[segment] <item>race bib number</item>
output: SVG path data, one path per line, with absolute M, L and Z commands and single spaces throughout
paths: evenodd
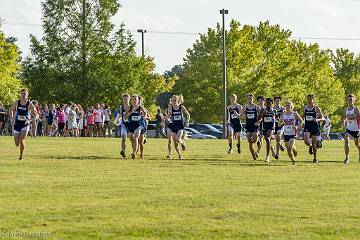
M 234 114 L 232 114 L 231 117 L 231 119 L 237 119 L 238 117 L 238 115 Z
M 263 119 L 265 120 L 263 121 L 268 123 L 273 121 L 273 118 L 271 117 L 266 117 Z
M 18 115 L 17 119 L 19 120 L 17 121 L 27 121 L 27 117 L 26 116 Z
M 174 117 L 174 121 L 181 121 L 182 119 L 181 115 L 174 115 L 173 119 Z
M 255 118 L 255 114 L 247 114 L 247 119 L 254 119 Z
M 313 121 L 314 117 L 313 119 L 313 116 L 306 116 L 306 121 Z
M 131 120 L 134 121 L 139 121 L 140 120 L 140 116 L 132 116 Z

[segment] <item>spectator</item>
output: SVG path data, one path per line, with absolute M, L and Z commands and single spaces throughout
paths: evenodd
M 324 136 L 325 140 L 330 140 L 330 136 L 329 135 L 331 128 L 331 121 L 328 115 L 327 114 L 323 117 L 325 118 L 323 125 L 324 124 L 323 126 L 324 130 Z
M 0 135 L 3 135 L 5 127 L 5 121 L 6 113 L 5 109 L 0 101 Z
M 166 138 L 164 131 L 165 123 L 165 119 L 160 109 L 157 110 L 156 119 L 156 138 L 160 138 L 161 135 L 163 137 Z

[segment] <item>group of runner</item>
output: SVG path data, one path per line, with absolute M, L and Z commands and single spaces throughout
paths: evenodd
M 229 148 L 228 153 L 232 152 L 233 138 L 237 139 L 237 152 L 241 154 L 241 137 L 242 127 L 241 118 L 245 118 L 245 128 L 250 151 L 253 159 L 257 161 L 264 138 L 266 145 L 266 162 L 270 162 L 270 151 L 275 159 L 279 159 L 279 152 L 285 150 L 282 144 L 284 140 L 288 156 L 293 163 L 297 156 L 295 141 L 302 127 L 304 134 L 304 142 L 309 148 L 309 154 L 313 155 L 313 162 L 318 164 L 317 152 L 322 146 L 322 140 L 320 130 L 320 123 L 325 120 L 322 111 L 315 103 L 315 98 L 312 94 L 307 96 L 307 103 L 301 115 L 295 110 L 292 101 L 286 101 L 285 106 L 281 106 L 281 97 L 269 98 L 262 96 L 257 97 L 258 105 L 254 103 L 255 97 L 252 93 L 247 95 L 247 102 L 244 107 L 237 103 L 237 96 L 233 93 L 230 97 L 231 104 L 228 108 L 228 136 Z M 122 103 L 114 120 L 114 124 L 120 127 L 122 140 L 120 155 L 126 159 L 126 139 L 130 138 L 132 149 L 131 158 L 135 159 L 140 150 L 140 158 L 144 158 L 144 147 L 147 122 L 150 118 L 149 112 L 143 105 L 143 97 L 136 95 L 123 94 Z M 183 103 L 184 101 L 182 95 L 173 95 L 169 101 L 166 111 L 166 121 L 168 141 L 168 153 L 167 158 L 172 158 L 172 146 L 173 144 L 179 159 L 183 159 L 182 152 L 186 150 L 186 145 L 184 139 L 184 128 L 188 126 L 190 119 L 190 115 Z M 28 90 L 22 89 L 20 95 L 20 99 L 16 101 L 11 108 L 9 115 L 13 126 L 15 146 L 20 146 L 20 155 L 19 159 L 23 159 L 23 153 L 25 145 L 24 140 L 28 133 L 32 120 L 38 118 L 38 112 L 32 102 L 28 98 Z M 351 93 L 347 98 L 347 107 L 344 113 L 345 143 L 345 164 L 349 163 L 349 144 L 351 137 L 359 151 L 359 162 L 360 158 L 359 129 L 360 121 L 359 109 L 354 105 L 356 98 Z M 272 147 L 272 139 L 276 139 L 276 146 Z M 99 109 L 101 105 L 96 105 L 95 110 Z M 257 144 L 257 150 L 254 149 Z
M 299 135 L 301 129 L 303 129 L 305 143 L 309 149 L 309 154 L 313 155 L 313 162 L 318 163 L 319 161 L 317 157 L 318 149 L 322 147 L 322 139 L 320 129 L 320 123 L 325 120 L 322 111 L 315 103 L 315 99 L 314 95 L 307 95 L 307 105 L 304 107 L 301 115 L 295 110 L 292 101 L 286 101 L 285 106 L 281 106 L 282 97 L 278 96 L 273 99 L 262 96 L 257 97 L 258 105 L 254 103 L 255 98 L 253 94 L 247 94 L 247 102 L 244 107 L 237 103 L 237 96 L 233 93 L 230 97 L 231 104 L 228 108 L 228 136 L 229 148 L 228 153 L 232 153 L 233 139 L 237 139 L 237 152 L 241 154 L 241 137 L 242 127 L 241 118 L 245 118 L 245 128 L 251 154 L 254 160 L 258 159 L 263 139 L 265 139 L 266 145 L 266 153 L 265 162 L 270 162 L 270 150 L 274 159 L 279 159 L 279 150 L 284 151 L 281 141 L 284 141 L 289 158 L 294 164 L 298 153 L 296 149 L 295 142 Z M 359 109 L 354 105 L 356 100 L 355 95 L 351 94 L 347 96 L 347 107 L 345 111 L 343 124 L 345 131 L 345 164 L 349 163 L 349 140 L 353 137 L 355 145 L 359 151 L 359 162 L 360 160 L 359 127 L 360 123 L 360 116 Z M 272 145 L 272 139 L 276 139 L 276 144 L 275 149 Z M 255 150 L 255 144 L 257 144 L 257 150 Z
M 140 159 L 144 158 L 144 148 L 146 128 L 146 123 L 151 117 L 146 109 L 142 104 L 142 98 L 136 95 L 132 95 L 124 94 L 122 97 L 122 106 L 120 106 L 119 113 L 114 121 L 114 124 L 121 127 L 121 136 L 122 140 L 120 153 L 123 158 L 126 158 L 126 141 L 129 137 L 133 148 L 132 149 L 131 158 L 135 160 L 136 154 L 140 149 Z M 182 159 L 182 155 L 181 151 L 186 151 L 186 145 L 183 138 L 185 125 L 187 126 L 190 119 L 190 115 L 184 106 L 182 96 L 173 95 L 169 103 L 166 112 L 166 116 L 165 116 L 167 124 L 168 147 L 169 153 L 167 157 L 171 159 L 172 143 L 174 143 L 174 147 L 178 155 L 179 159 Z

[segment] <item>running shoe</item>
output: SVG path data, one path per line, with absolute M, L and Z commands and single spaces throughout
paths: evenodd
M 312 155 L 313 154 L 313 150 L 312 146 L 309 146 L 309 154 Z
M 347 158 L 344 160 L 344 164 L 349 164 L 350 162 L 351 161 Z

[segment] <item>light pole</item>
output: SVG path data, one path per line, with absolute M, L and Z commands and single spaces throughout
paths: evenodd
M 227 102 L 226 85 L 227 87 L 226 81 L 227 83 L 226 74 L 226 51 L 225 24 L 225 14 L 227 14 L 230 12 L 227 10 L 223 9 L 219 11 L 222 16 L 222 63 L 223 83 L 223 137 L 226 138 L 226 125 L 227 119 L 226 121 L 227 115 Z
M 143 29 L 138 29 L 137 32 L 141 33 L 142 37 L 142 57 L 145 57 L 144 48 L 144 33 L 148 32 L 147 31 Z

